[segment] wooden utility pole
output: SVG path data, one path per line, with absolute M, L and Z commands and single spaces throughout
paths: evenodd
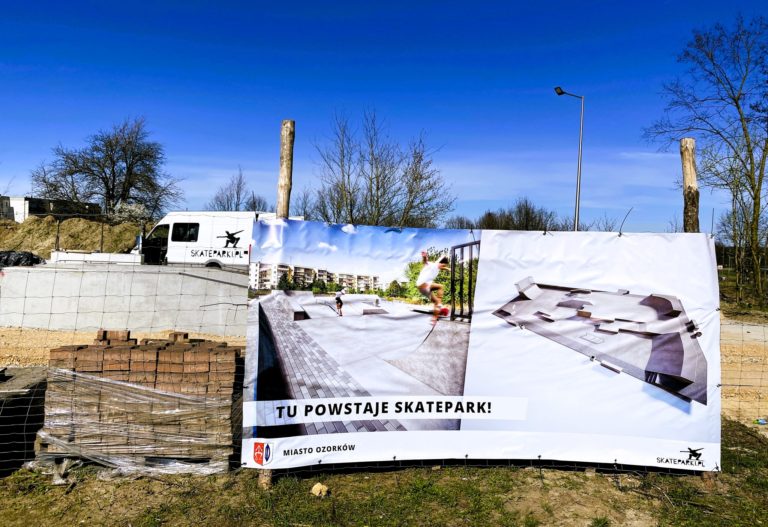
M 691 138 L 682 138 L 680 141 L 680 152 L 682 164 L 683 180 L 683 189 L 684 209 L 683 216 L 684 232 L 691 233 L 698 233 L 700 229 L 699 226 L 699 195 L 695 159 L 695 139 Z
M 289 214 L 289 206 L 292 183 L 293 153 L 293 149 L 295 136 L 295 121 L 291 120 L 283 120 L 281 130 L 280 167 L 276 213 L 278 218 L 288 218 Z
M 281 128 L 280 161 L 280 168 L 277 193 L 277 199 L 276 214 L 278 218 L 288 218 L 289 214 L 289 207 L 292 182 L 293 156 L 293 150 L 295 135 L 295 121 L 291 120 L 283 120 Z M 261 489 L 267 490 L 271 489 L 273 476 L 271 469 L 259 469 L 258 484 Z

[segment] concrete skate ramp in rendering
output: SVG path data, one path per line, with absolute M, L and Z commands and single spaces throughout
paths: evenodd
M 377 314 L 385 314 L 386 310 L 376 306 L 372 303 L 364 302 L 345 302 L 342 309 L 343 316 L 359 316 Z M 302 308 L 306 313 L 310 319 L 325 318 L 334 318 L 339 316 L 336 310 L 335 302 L 319 302 L 315 304 L 302 304 Z
M 532 278 L 526 278 L 517 284 L 519 295 L 493 313 L 511 324 L 530 330 L 598 361 L 604 366 L 616 372 L 623 372 L 670 392 L 686 400 L 707 404 L 707 361 L 697 339 L 701 335 L 695 323 L 688 318 L 679 299 L 665 295 L 632 295 L 627 291 L 611 292 L 576 289 L 535 283 Z
M 446 320 L 440 320 L 427 334 L 421 344 L 411 353 L 404 357 L 388 360 L 389 363 L 431 387 L 441 394 L 448 395 L 463 395 L 470 325 L 462 322 L 453 322 Z
M 273 291 L 273 294 L 280 294 L 284 302 L 288 305 L 293 313 L 293 320 L 298 321 L 310 319 L 316 319 L 331 318 L 339 316 L 336 307 L 335 297 L 330 295 L 315 296 L 311 291 Z M 385 309 L 380 307 L 381 300 L 377 295 L 369 294 L 347 294 L 343 297 L 343 316 L 379 315 L 388 313 Z

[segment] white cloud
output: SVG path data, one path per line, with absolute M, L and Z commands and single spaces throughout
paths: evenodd
M 329 244 L 325 242 L 318 242 L 317 247 L 321 249 L 325 249 L 332 252 L 336 252 L 338 249 L 338 247 L 334 245 Z

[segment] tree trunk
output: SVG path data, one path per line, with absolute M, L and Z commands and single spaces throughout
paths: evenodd
M 290 196 L 292 184 L 293 150 L 295 135 L 295 121 L 291 120 L 283 120 L 281 131 L 280 166 L 276 212 L 278 218 L 288 218 L 289 214 L 289 210 Z
M 683 214 L 684 232 L 689 233 L 698 233 L 700 229 L 699 224 L 699 195 L 695 159 L 695 139 L 691 138 L 683 138 L 680 142 L 680 151 L 682 164 L 683 178 L 684 213 Z
M 761 250 L 759 244 L 759 215 L 749 224 L 749 251 L 751 266 L 753 285 L 752 290 L 755 296 L 754 300 L 763 305 L 761 265 Z

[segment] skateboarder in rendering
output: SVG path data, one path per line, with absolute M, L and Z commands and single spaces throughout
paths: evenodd
M 347 294 L 347 292 L 346 288 L 342 288 L 341 290 L 336 292 L 335 294 L 335 298 L 337 310 L 339 316 L 343 316 L 342 312 L 343 302 L 341 298 L 342 295 Z
M 443 307 L 442 302 L 444 291 L 443 285 L 434 282 L 440 271 L 447 268 L 449 264 L 449 258 L 443 255 L 438 261 L 430 262 L 426 251 L 421 252 L 423 267 L 417 278 L 416 283 L 418 289 L 422 295 L 433 303 L 433 316 L 432 323 L 435 324 L 440 316 L 446 316 L 448 313 L 448 309 Z

